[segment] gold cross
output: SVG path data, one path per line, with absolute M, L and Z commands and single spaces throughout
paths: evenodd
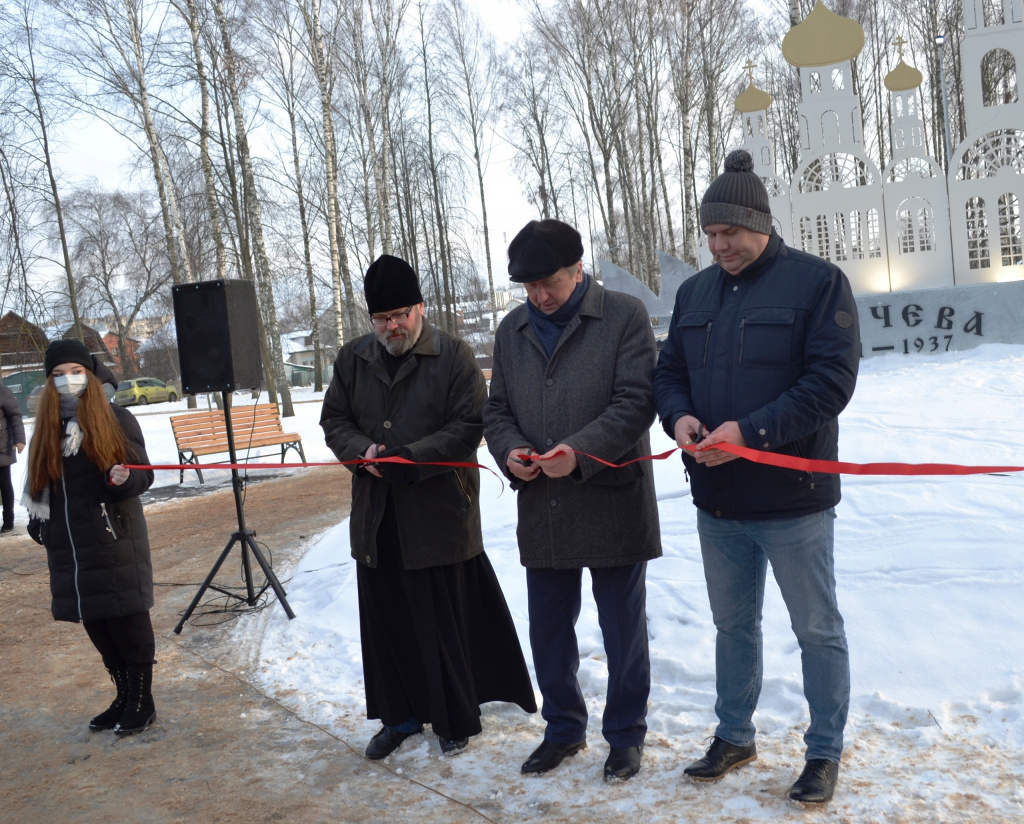
M 756 68 L 757 64 L 748 59 L 748 61 L 744 64 L 742 68 L 746 69 L 748 73 L 749 81 L 751 86 L 754 85 L 753 74 L 753 69 Z
M 900 58 L 903 59 L 903 46 L 908 42 L 900 34 L 894 42 L 898 49 Z

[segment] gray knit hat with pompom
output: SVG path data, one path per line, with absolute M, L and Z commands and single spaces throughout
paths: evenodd
M 727 155 L 724 165 L 724 172 L 713 181 L 705 194 L 700 207 L 700 217 L 702 229 L 710 225 L 721 224 L 740 226 L 761 234 L 771 235 L 772 221 L 769 197 L 763 181 L 753 170 L 753 160 L 746 150 L 734 150 Z

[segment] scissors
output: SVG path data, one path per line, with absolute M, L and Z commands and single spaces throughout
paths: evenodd
M 710 433 L 702 423 L 698 423 L 696 433 L 692 442 L 694 445 L 698 444 Z

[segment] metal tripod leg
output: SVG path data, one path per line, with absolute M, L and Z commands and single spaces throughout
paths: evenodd
M 254 533 L 250 530 L 246 530 L 245 541 L 252 552 L 274 592 L 285 611 L 288 618 L 292 620 L 295 616 L 286 598 L 285 592 L 272 568 L 254 540 Z M 251 572 L 249 578 L 251 579 Z
M 282 605 L 289 620 L 295 616 L 287 600 L 284 589 L 254 539 L 254 534 L 250 529 L 243 532 L 235 532 L 222 552 L 179 622 L 174 629 L 174 634 L 180 634 L 184 625 L 190 617 L 209 588 L 240 601 L 244 601 L 250 606 L 255 606 L 256 598 L 248 552 L 251 551 L 278 599 Z M 247 598 L 216 586 L 212 582 L 236 543 L 241 543 L 244 575 L 247 592 Z
M 246 527 L 241 491 L 242 483 L 238 475 L 233 430 L 231 420 L 231 405 L 229 393 L 225 390 L 222 395 L 226 432 L 232 469 L 232 487 L 239 530 L 234 533 L 174 630 L 174 634 L 179 634 L 207 589 L 213 589 L 237 600 L 244 601 L 250 606 L 256 606 L 256 595 L 253 583 L 249 552 L 255 557 L 267 580 L 284 609 L 288 618 L 292 620 L 295 616 L 287 601 L 284 589 L 254 539 L 254 531 Z M 247 596 L 243 597 L 235 593 L 218 587 L 211 583 L 236 542 L 241 543 L 242 563 Z
M 207 589 L 211 587 L 214 578 L 236 542 L 240 541 L 244 537 L 236 531 L 232 536 L 201 586 L 181 619 L 174 629 L 174 634 L 180 634 L 184 625 L 198 604 Z M 232 592 L 224 594 L 234 595 Z

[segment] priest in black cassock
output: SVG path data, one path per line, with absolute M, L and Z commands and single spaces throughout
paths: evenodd
M 408 262 L 383 254 L 367 270 L 363 288 L 373 332 L 345 344 L 338 353 L 320 421 L 326 441 L 339 460 L 400 456 L 417 464 L 369 463 L 353 469 L 350 533 L 352 555 L 356 562 L 367 715 L 384 725 L 365 748 L 368 759 L 383 759 L 429 722 L 444 755 L 455 755 L 467 746 L 468 738 L 481 732 L 480 705 L 494 700 L 515 703 L 529 713 L 537 710 L 532 684 L 506 602 L 482 545 L 478 469 L 436 465 L 432 462 L 474 462 L 483 431 L 482 411 L 486 398 L 486 383 L 467 343 L 428 324 L 417 277 Z

